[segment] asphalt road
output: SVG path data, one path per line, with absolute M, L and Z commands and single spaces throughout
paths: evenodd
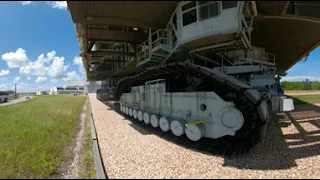
M 28 100 L 28 99 L 25 98 L 28 96 L 24 96 L 22 97 L 21 97 L 17 99 L 13 100 L 9 100 L 8 102 L 4 103 L 0 103 L 0 107 L 3 106 L 14 104 Z M 30 97 L 32 98 L 31 95 Z

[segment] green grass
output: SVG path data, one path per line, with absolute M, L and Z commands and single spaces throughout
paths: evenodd
M 83 179 L 95 179 L 96 177 L 96 173 L 94 161 L 93 146 L 92 136 L 90 124 L 90 115 L 91 117 L 90 110 L 90 105 L 87 101 L 86 108 L 87 108 L 86 115 L 85 130 L 86 134 L 83 140 L 83 153 L 80 162 L 80 168 L 84 170 L 80 171 L 80 178 Z
M 20 103 L 3 107 L 0 107 L 0 178 L 49 178 L 59 166 L 62 160 L 65 150 L 72 139 L 72 135 L 74 131 L 79 123 L 79 116 L 87 96 L 75 96 L 61 95 L 59 96 L 47 96 L 39 97 Z
M 293 100 L 295 105 L 309 104 L 320 103 L 320 95 L 299 95 L 295 96 L 288 96 L 291 97 Z

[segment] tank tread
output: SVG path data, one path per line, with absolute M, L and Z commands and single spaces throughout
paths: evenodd
M 122 79 L 118 84 L 115 91 L 114 96 L 114 100 L 119 100 L 121 95 L 123 91 L 127 88 L 146 81 L 150 79 L 152 79 L 173 73 L 183 73 L 193 71 L 195 71 L 211 77 L 215 80 L 225 83 L 233 87 L 233 88 L 237 88 L 238 91 L 243 91 L 247 89 L 250 89 L 251 87 L 236 79 L 222 73 L 217 72 L 213 72 L 211 69 L 193 64 L 189 62 L 176 62 L 174 63 L 170 63 L 159 66 L 150 67 L 143 72 L 136 75 L 127 77 Z
M 267 96 L 263 96 L 257 91 L 252 88 L 248 85 L 232 77 L 222 73 L 214 71 L 211 69 L 187 62 L 176 62 L 154 67 L 150 67 L 143 72 L 134 76 L 127 77 L 121 80 L 118 84 L 114 94 L 114 100 L 119 100 L 121 95 L 126 89 L 149 80 L 160 78 L 166 75 L 178 73 L 184 73 L 191 72 L 200 74 L 227 86 L 229 88 L 237 93 L 237 97 L 234 101 L 235 105 L 243 114 L 245 122 L 242 128 L 236 132 L 236 136 L 225 136 L 221 138 L 213 140 L 205 138 L 201 141 L 212 142 L 212 146 L 205 142 L 200 144 L 207 144 L 204 146 L 210 146 L 210 152 L 216 154 L 231 155 L 244 153 L 248 152 L 251 148 L 263 139 L 263 135 L 266 127 L 266 123 L 270 117 L 271 113 L 271 108 L 267 105 L 267 114 L 263 112 L 262 102 L 268 101 Z M 215 147 L 212 147 L 213 143 Z

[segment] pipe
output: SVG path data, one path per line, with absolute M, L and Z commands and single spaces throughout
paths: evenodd
M 253 12 L 255 17 L 256 15 L 257 17 L 258 12 L 257 14 L 257 7 L 255 1 L 251 1 Z

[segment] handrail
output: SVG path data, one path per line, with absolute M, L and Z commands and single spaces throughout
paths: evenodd
M 256 60 L 260 62 L 264 62 L 271 63 L 274 67 L 275 65 L 275 55 L 271 53 L 267 52 L 261 52 L 257 53 L 253 53 L 253 56 L 252 56 L 254 60 Z M 243 52 L 241 52 L 237 55 L 248 55 L 247 51 Z M 244 59 L 240 59 L 238 60 L 240 63 L 245 61 Z
M 143 42 L 139 45 L 138 44 L 137 51 L 137 59 L 139 63 L 141 59 L 145 59 L 149 57 L 151 52 L 149 51 L 153 48 L 159 44 L 165 44 L 169 44 L 168 31 L 164 29 L 159 29 L 153 33 L 148 37 L 156 35 L 156 39 L 150 43 L 152 44 L 150 46 L 149 41 L 148 39 Z M 161 40 L 163 40 L 163 43 L 161 43 Z M 160 43 L 159 42 L 160 40 Z
M 157 43 L 161 40 L 164 40 L 164 43 L 159 43 L 162 44 L 169 44 L 169 39 L 167 38 L 160 38 L 156 39 L 156 40 L 152 42 L 152 49 L 154 46 L 154 44 L 159 44 Z

